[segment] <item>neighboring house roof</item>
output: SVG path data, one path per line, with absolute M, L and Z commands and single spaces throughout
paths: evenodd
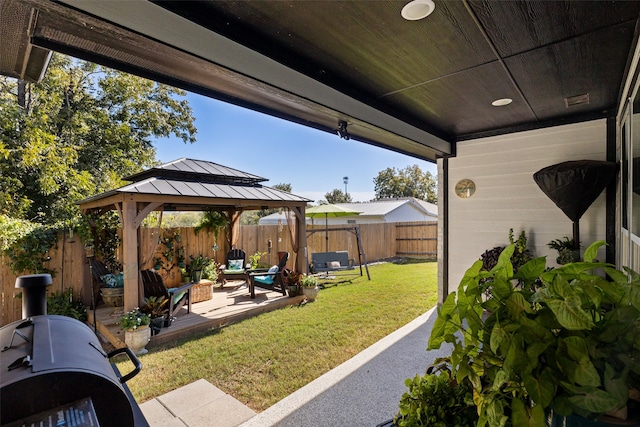
M 437 205 L 432 204 L 412 197 L 406 198 L 386 199 L 363 203 L 347 203 L 338 204 L 336 205 L 362 212 L 359 216 L 376 215 L 384 216 L 401 207 L 407 204 L 411 204 L 423 212 L 427 215 L 437 217 L 438 213 Z
M 359 215 L 348 216 L 344 216 L 336 218 L 328 218 L 328 222 L 333 224 L 340 223 L 346 223 L 350 220 L 355 220 L 359 223 L 366 222 L 396 222 L 403 221 L 402 217 L 405 215 L 401 211 L 409 206 L 415 209 L 418 213 L 424 217 L 429 217 L 436 221 L 438 217 L 438 209 L 436 205 L 414 198 L 401 198 L 397 199 L 387 199 L 363 203 L 340 203 L 335 205 L 361 212 Z M 264 217 L 259 220 L 259 224 L 275 224 L 279 222 L 286 223 L 286 219 L 284 213 L 275 213 Z M 314 223 L 324 222 L 324 217 L 315 217 Z M 311 219 L 307 218 L 307 223 L 312 223 Z M 407 219 L 408 222 L 416 219 Z

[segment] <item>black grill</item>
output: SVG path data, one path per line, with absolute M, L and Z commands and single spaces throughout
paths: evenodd
M 0 328 L 0 345 L 2 349 L 0 360 L 0 424 L 4 426 L 39 425 L 42 420 L 44 425 L 149 426 L 124 382 L 140 372 L 141 364 L 129 349 L 122 349 L 108 354 L 104 352 L 98 338 L 88 326 L 78 320 L 63 316 L 41 314 L 17 321 Z M 135 367 L 131 373 L 122 376 L 109 359 L 119 353 L 126 353 Z M 64 424 L 59 423 L 60 417 L 64 418 Z

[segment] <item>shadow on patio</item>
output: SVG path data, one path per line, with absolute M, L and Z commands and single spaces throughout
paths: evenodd
M 182 309 L 170 327 L 162 328 L 159 334 L 153 336 L 146 348 L 150 348 L 193 335 L 202 331 L 232 323 L 289 305 L 298 304 L 304 300 L 304 296 L 291 297 L 285 296 L 278 292 L 264 290 L 256 287 L 256 299 L 250 298 L 247 286 L 244 281 L 230 281 L 222 288 L 213 288 L 213 297 L 209 300 L 191 304 L 191 313 L 187 313 L 186 306 Z M 99 306 L 96 311 L 97 325 L 97 330 L 116 348 L 126 347 L 124 340 L 124 333 L 117 323 L 122 313 L 122 307 L 111 307 Z M 93 310 L 88 310 L 89 323 L 93 326 Z

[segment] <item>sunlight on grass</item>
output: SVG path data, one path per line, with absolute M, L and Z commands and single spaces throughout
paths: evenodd
M 226 327 L 209 331 L 176 343 L 169 347 L 156 348 L 140 358 L 144 366 L 142 372 L 127 383 L 139 403 L 202 378 L 259 412 L 265 409 L 326 372 L 342 363 L 390 333 L 409 322 L 435 305 L 437 300 L 437 265 L 434 261 L 401 265 L 388 263 L 370 266 L 372 281 L 359 276 L 350 283 L 344 283 L 321 290 L 315 302 L 299 306 L 293 306 L 260 315 Z M 124 372 L 130 370 L 126 363 L 118 362 L 118 368 Z

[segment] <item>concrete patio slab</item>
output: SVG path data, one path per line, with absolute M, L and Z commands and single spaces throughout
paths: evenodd
M 140 405 L 142 411 L 151 427 L 207 427 L 211 426 L 228 427 L 234 427 L 239 425 L 256 415 L 256 413 L 231 396 L 225 393 L 205 380 L 201 379 L 146 402 Z

